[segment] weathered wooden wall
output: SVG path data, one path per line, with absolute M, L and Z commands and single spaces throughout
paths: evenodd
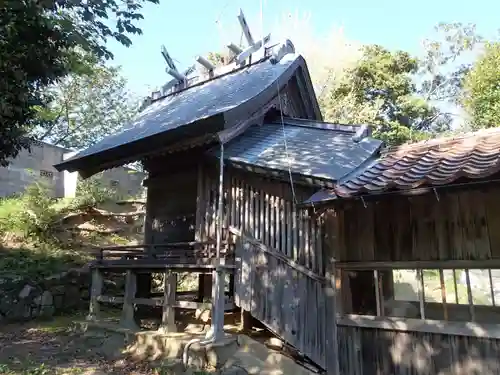
M 337 230 L 329 225 L 327 231 L 332 233 L 332 238 L 336 243 L 336 256 L 338 261 L 388 261 L 485 259 L 500 258 L 500 190 L 497 186 L 478 190 L 470 190 L 439 192 L 439 201 L 433 193 L 411 197 L 395 196 L 373 202 L 366 202 L 366 208 L 360 200 L 347 204 L 337 210 L 340 223 Z
M 296 185 L 292 189 L 290 182 L 267 179 L 256 174 L 226 167 L 224 177 L 224 228 L 235 227 L 241 234 L 236 249 L 236 255 L 239 260 L 235 282 L 235 302 L 254 317 L 321 366 L 327 369 L 329 374 L 336 374 L 335 298 L 331 278 L 333 274 L 331 257 L 324 251 L 322 221 L 310 211 L 297 208 L 294 202 L 301 202 L 312 194 L 314 188 Z M 205 166 L 199 169 L 199 203 L 197 217 L 197 231 L 199 239 L 215 238 L 217 201 L 218 175 L 216 169 Z
M 195 237 L 195 220 L 197 200 L 197 152 L 184 152 L 178 154 L 161 156 L 149 161 L 147 168 L 150 176 L 146 182 L 147 190 L 146 222 L 145 227 L 145 242 L 151 244 L 157 244 L 169 242 L 176 242 L 193 241 Z
M 264 244 L 279 251 L 291 259 L 319 274 L 324 275 L 326 254 L 323 253 L 322 223 L 320 218 L 314 216 L 310 211 L 296 208 L 290 182 L 283 182 L 264 178 L 257 175 L 229 167 L 225 169 L 224 180 L 224 228 L 235 227 L 252 236 Z M 215 238 L 218 189 L 218 174 L 215 168 L 206 166 L 201 169 L 198 190 L 199 205 L 196 224 L 200 239 Z M 310 196 L 314 188 L 294 185 L 295 200 L 299 203 Z
M 236 278 L 236 304 L 247 311 L 290 344 L 305 354 L 313 361 L 333 374 L 336 367 L 336 355 L 335 340 L 336 336 L 334 319 L 335 313 L 335 302 L 331 295 L 325 291 L 329 290 L 328 280 L 315 274 L 306 268 L 300 266 L 282 254 L 245 235 L 241 235 L 238 239 L 236 249 L 236 255 L 239 261 Z
M 399 196 L 388 196 L 376 201 L 363 201 L 346 202 L 327 214 L 325 226 L 325 246 L 333 252 L 337 261 L 346 262 L 382 262 L 388 265 L 392 262 L 431 261 L 438 267 L 439 261 L 484 260 L 500 258 L 500 211 L 499 188 L 493 186 L 479 190 L 456 190 L 409 197 Z M 410 331 L 403 332 L 397 329 L 382 329 L 340 324 L 338 328 L 340 373 L 357 375 L 366 374 L 393 374 L 397 375 L 426 374 L 500 374 L 498 358 L 500 354 L 500 339 L 475 337 L 474 333 L 463 335 Z M 343 291 L 337 302 L 337 307 L 344 313 L 354 312 L 357 296 L 366 299 L 375 295 L 374 282 L 362 282 L 345 271 L 338 274 L 337 291 Z M 442 307 L 426 305 L 426 319 L 445 319 Z M 470 307 L 448 304 L 448 317 L 456 318 L 459 311 L 466 316 Z M 379 280 L 392 280 L 392 271 L 379 271 Z M 390 289 L 382 286 L 383 295 L 390 297 Z M 492 308 L 482 305 L 481 310 L 490 314 Z M 404 320 L 398 325 L 404 325 Z
M 347 326 L 339 325 L 338 329 L 340 373 L 352 375 L 380 375 L 384 374 L 399 375 L 421 375 L 425 374 L 454 375 L 470 375 L 477 374 L 486 375 L 500 374 L 500 340 L 455 335 L 417 332 L 405 332 Z

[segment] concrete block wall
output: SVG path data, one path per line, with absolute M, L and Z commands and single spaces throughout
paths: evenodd
M 75 153 L 74 152 L 64 148 L 40 142 L 32 145 L 31 150 L 22 150 L 16 158 L 12 160 L 8 167 L 0 167 L 0 197 L 5 197 L 21 193 L 30 185 L 37 181 L 42 180 L 46 182 L 52 187 L 53 197 L 74 197 L 77 184 L 79 180 L 77 173 L 59 172 L 53 166 Z M 135 196 L 140 195 L 143 189 L 141 184 L 146 174 L 124 167 L 119 167 L 103 172 L 100 176 L 101 182 L 114 188 L 125 196 Z

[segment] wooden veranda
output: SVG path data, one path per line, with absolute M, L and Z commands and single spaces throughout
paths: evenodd
M 214 242 L 199 242 L 194 241 L 164 244 L 106 247 L 101 249 L 92 265 L 92 283 L 90 308 L 88 320 L 99 320 L 99 303 L 122 304 L 122 315 L 120 323 L 125 328 L 138 328 L 135 306 L 143 306 L 162 307 L 162 315 L 160 327 L 161 332 L 176 332 L 174 308 L 188 309 L 193 310 L 207 308 L 207 302 L 203 302 L 206 296 L 203 288 L 199 290 L 194 300 L 186 300 L 184 292 L 181 296 L 177 292 L 177 285 L 178 275 L 182 273 L 196 273 L 202 275 L 211 275 L 215 272 L 219 272 L 233 274 L 234 264 L 234 249 L 225 240 L 218 258 Z M 117 296 L 103 295 L 103 273 L 125 273 L 125 296 Z M 150 279 L 153 273 L 164 275 L 163 296 L 156 296 L 151 293 Z M 234 283 L 230 282 L 228 286 L 229 290 L 225 299 L 224 310 L 230 310 L 234 309 L 233 288 Z M 208 308 L 212 308 L 209 302 Z M 221 257 L 224 261 L 220 262 Z

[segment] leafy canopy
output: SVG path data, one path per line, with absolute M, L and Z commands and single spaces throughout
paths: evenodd
M 0 165 L 6 165 L 8 157 L 15 157 L 22 147 L 29 146 L 24 136 L 37 125 L 36 106 L 45 106 L 51 99 L 43 92 L 47 87 L 72 72 L 81 68 L 81 51 L 94 54 L 100 58 L 109 59 L 112 55 L 105 45 L 106 39 L 113 38 L 127 47 L 132 43 L 127 35 L 142 32 L 134 23 L 142 18 L 140 10 L 145 2 L 158 3 L 158 0 L 30 0 L 3 0 L 0 4 L 0 68 L 2 75 L 0 82 Z
M 345 69 L 341 75 L 327 87 L 320 98 L 320 102 L 325 118 L 329 121 L 353 124 L 360 124 L 365 123 L 378 126 L 375 130 L 375 135 L 391 144 L 397 144 L 412 140 L 420 139 L 425 136 L 425 132 L 431 130 L 431 124 L 428 120 L 433 118 L 437 110 L 426 101 L 419 97 L 412 76 L 418 69 L 418 61 L 407 53 L 402 51 L 392 52 L 378 45 L 370 45 L 362 48 L 362 56 L 354 66 Z
M 500 42 L 486 44 L 484 52 L 465 78 L 465 89 L 463 103 L 465 108 L 471 117 L 471 124 L 473 129 L 495 127 L 500 126 Z
M 37 126 L 31 133 L 32 137 L 41 141 L 47 141 L 53 144 L 73 149 L 80 149 L 88 147 L 104 137 L 113 133 L 130 120 L 137 110 L 137 104 L 126 88 L 126 81 L 120 74 L 119 68 L 108 67 L 98 61 L 94 61 L 87 66 L 85 72 L 79 73 L 71 73 L 56 84 L 46 89 L 46 93 L 53 99 L 44 107 L 36 107 L 38 121 Z

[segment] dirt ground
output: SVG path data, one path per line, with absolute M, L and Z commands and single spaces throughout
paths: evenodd
M 126 357 L 118 358 L 111 360 L 105 358 L 98 350 L 101 343 L 94 341 L 68 329 L 71 325 L 73 318 L 59 318 L 49 322 L 43 322 L 19 324 L 11 324 L 0 326 L 0 374 L 9 375 L 70 375 L 79 374 L 86 375 L 121 374 L 140 375 L 159 374 L 155 370 L 148 368 L 146 363 L 137 363 Z

